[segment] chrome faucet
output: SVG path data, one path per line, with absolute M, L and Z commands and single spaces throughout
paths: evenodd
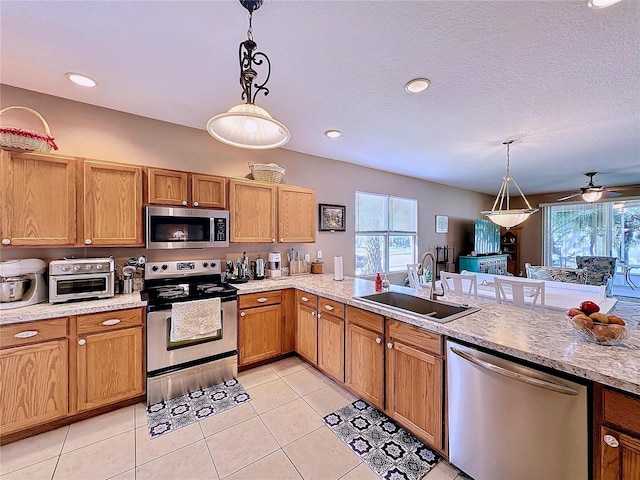
M 435 283 L 436 281 L 435 276 L 436 264 L 434 255 L 430 252 L 426 252 L 423 256 L 420 262 L 420 265 L 422 269 L 422 274 L 424 271 L 424 263 L 427 257 L 431 259 L 431 287 L 430 298 L 432 301 L 437 299 L 438 296 L 444 296 L 444 288 L 442 293 L 436 293 L 436 287 Z

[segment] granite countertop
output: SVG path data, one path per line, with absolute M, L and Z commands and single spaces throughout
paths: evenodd
M 423 318 L 419 315 L 401 313 L 383 306 L 375 306 L 352 297 L 375 293 L 374 282 L 345 276 L 345 281 L 334 281 L 329 274 L 319 275 L 304 275 L 272 280 L 252 281 L 245 284 L 236 285 L 240 294 L 251 293 L 287 288 L 295 288 L 377 313 L 430 331 L 474 344 L 501 353 L 629 392 L 640 396 L 640 328 L 632 328 L 631 337 L 625 345 L 615 346 L 606 346 L 590 343 L 582 339 L 565 320 L 561 312 L 548 312 L 544 314 L 487 302 L 452 297 L 447 300 L 479 307 L 480 311 L 443 324 Z M 411 289 L 392 285 L 391 290 L 429 297 L 428 290 L 417 292 Z
M 66 316 L 86 314 L 140 307 L 146 306 L 147 302 L 142 300 L 139 292 L 135 292 L 130 294 L 119 294 L 106 299 L 90 300 L 78 302 L 68 302 L 55 304 L 43 303 L 15 309 L 0 310 L 0 325 L 32 321 Z

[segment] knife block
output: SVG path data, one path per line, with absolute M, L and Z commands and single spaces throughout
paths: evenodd
M 305 274 L 309 273 L 308 266 L 308 262 L 301 260 L 291 260 L 290 263 L 290 268 L 289 275 L 296 275 Z

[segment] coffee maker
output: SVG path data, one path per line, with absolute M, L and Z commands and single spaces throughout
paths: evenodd
M 251 265 L 252 273 L 254 280 L 261 280 L 265 278 L 265 261 L 258 255 L 254 262 L 252 260 Z
M 44 273 L 46 270 L 46 263 L 40 259 L 26 259 L 0 262 L 0 310 L 13 309 L 35 304 L 46 302 L 48 298 L 47 286 L 44 277 Z
M 268 252 L 268 267 L 266 272 L 267 276 L 273 278 L 281 276 L 281 252 Z

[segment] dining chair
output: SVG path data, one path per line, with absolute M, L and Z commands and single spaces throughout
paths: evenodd
M 506 304 L 521 308 L 528 308 L 533 310 L 538 305 L 542 313 L 545 313 L 545 281 L 522 281 L 503 278 L 499 276 L 494 276 L 494 282 L 496 299 L 499 304 Z M 531 297 L 530 301 L 525 301 L 525 297 Z
M 409 287 L 415 289 L 420 289 L 421 285 L 418 273 L 418 270 L 421 264 L 407 264 L 409 284 Z
M 477 276 L 472 274 L 468 274 L 445 272 L 440 272 L 440 279 L 445 295 L 464 296 L 472 297 L 477 299 Z M 468 285 L 468 289 L 464 287 Z

